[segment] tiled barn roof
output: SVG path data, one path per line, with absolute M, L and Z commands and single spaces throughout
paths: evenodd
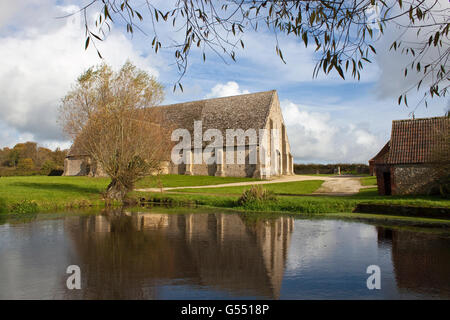
M 225 142 L 225 135 L 226 129 L 241 129 L 246 130 L 252 128 L 257 130 L 265 127 L 266 122 L 276 91 L 268 91 L 227 97 L 208 99 L 169 105 L 159 106 L 163 112 L 163 118 L 172 129 L 183 128 L 187 129 L 190 133 L 193 140 L 194 121 L 201 120 L 203 127 L 203 132 L 209 129 L 217 129 L 221 131 Z M 75 142 L 68 154 L 70 156 L 80 155 L 84 154 L 80 149 Z
M 203 132 L 209 129 L 218 129 L 225 135 L 226 129 L 243 129 L 244 131 L 251 128 L 257 129 L 264 128 L 275 91 L 262 92 L 219 98 L 202 100 L 170 105 L 159 107 L 164 110 L 165 120 L 172 124 L 176 128 L 184 128 L 188 129 L 193 137 L 193 131 L 194 121 L 202 120 Z
M 389 164 L 401 164 L 424 163 L 433 162 L 433 152 L 437 149 L 448 148 L 448 146 L 444 146 L 445 141 L 443 137 L 449 134 L 450 124 L 450 117 L 435 117 L 430 118 L 407 120 L 401 120 L 393 121 L 390 144 L 390 148 L 386 162 Z

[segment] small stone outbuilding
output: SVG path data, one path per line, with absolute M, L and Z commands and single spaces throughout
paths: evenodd
M 436 170 L 437 162 L 436 154 L 439 153 L 441 157 L 443 152 L 448 152 L 449 148 L 448 143 L 448 138 L 450 126 L 450 117 L 435 117 L 430 118 L 403 120 L 397 120 L 392 122 L 391 139 L 379 152 L 376 156 L 369 161 L 369 165 L 376 175 L 379 195 L 386 195 L 427 194 L 438 177 L 439 170 Z M 447 159 L 449 159 L 450 155 L 449 153 Z

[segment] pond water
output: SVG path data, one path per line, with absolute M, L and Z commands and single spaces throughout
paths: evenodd
M 240 214 L 223 213 L 185 209 L 180 213 L 175 210 L 154 208 L 143 211 L 122 211 L 52 215 L 40 214 L 26 221 L 6 220 L 0 226 L 0 299 L 225 299 L 357 299 L 450 298 L 450 239 L 448 235 L 425 232 L 398 230 L 366 223 L 327 219 L 300 219 L 289 216 L 277 216 L 273 218 L 257 218 Z M 78 265 L 81 271 L 81 290 L 69 290 L 66 286 L 67 275 L 66 270 L 69 265 Z M 369 265 L 379 265 L 381 273 L 381 289 L 368 290 L 366 281 L 369 276 L 365 271 Z

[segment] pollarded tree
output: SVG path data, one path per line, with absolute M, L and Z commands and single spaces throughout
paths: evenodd
M 160 108 L 152 108 L 160 103 L 163 99 L 163 87 L 154 78 L 144 71 L 127 62 L 119 71 L 113 71 L 111 67 L 104 64 L 94 68 L 90 68 L 79 77 L 74 87 L 65 97 L 60 108 L 60 121 L 64 130 L 75 142 L 111 180 L 106 192 L 106 199 L 123 200 L 127 193 L 132 190 L 136 181 L 152 172 L 159 170 L 161 163 L 166 157 L 168 128 L 164 128 L 162 122 Z
M 244 32 L 267 30 L 274 35 L 273 47 L 284 62 L 283 55 L 276 36 L 281 34 L 296 38 L 303 42 L 305 46 L 315 46 L 318 58 L 314 76 L 321 72 L 327 74 L 335 70 L 343 79 L 347 70 L 353 77 L 359 79 L 361 70 L 376 52 L 374 42 L 385 34 L 387 30 L 393 30 L 397 37 L 390 39 L 392 51 L 399 51 L 406 56 L 404 73 L 405 77 L 413 73 L 417 74 L 415 85 L 400 94 L 398 102 L 407 104 L 406 94 L 415 87 L 425 89 L 423 102 L 429 97 L 445 95 L 449 87 L 450 67 L 450 48 L 449 44 L 450 16 L 450 6 L 447 0 L 229 0 L 225 1 L 203 0 L 185 0 L 159 1 L 145 0 L 141 3 L 128 0 L 93 0 L 81 9 L 85 16 L 86 36 L 85 48 L 97 41 L 105 39 L 113 23 L 126 27 L 126 31 L 130 33 L 140 31 L 149 36 L 152 48 L 157 52 L 162 48 L 172 50 L 180 73 L 180 80 L 186 71 L 191 50 L 201 50 L 205 60 L 207 51 L 216 53 L 222 58 L 229 56 L 232 60 L 236 60 L 236 48 L 245 47 L 243 36 Z M 167 28 L 162 32 L 158 32 L 161 23 L 167 23 L 173 34 L 167 33 Z M 174 34 L 181 32 L 181 37 Z

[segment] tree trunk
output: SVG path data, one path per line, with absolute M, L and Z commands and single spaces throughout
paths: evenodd
M 127 187 L 126 187 L 116 179 L 112 179 L 112 180 L 108 186 L 106 192 L 106 198 L 109 200 L 114 200 L 123 201 L 123 200 L 128 192 L 129 191 Z

